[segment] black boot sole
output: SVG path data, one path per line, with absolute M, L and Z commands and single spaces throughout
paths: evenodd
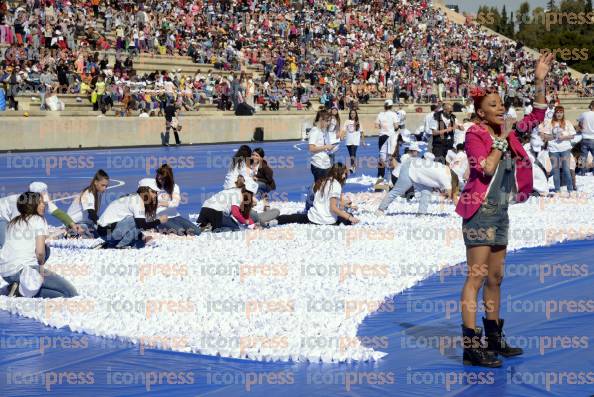
M 475 363 L 469 360 L 463 360 L 463 364 L 466 365 L 473 366 L 477 366 L 491 368 L 497 368 L 501 367 L 503 363 L 502 362 L 496 363 L 490 364 L 492 365 L 486 364 Z
M 493 351 L 494 353 L 498 353 L 497 354 L 507 358 L 512 357 L 514 357 L 519 356 L 523 354 L 523 352 L 515 353 L 505 353 L 497 351 Z

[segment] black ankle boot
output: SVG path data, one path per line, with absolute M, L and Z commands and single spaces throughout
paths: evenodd
M 464 365 L 469 365 L 496 368 L 494 367 L 500 367 L 502 363 L 493 352 L 488 351 L 485 347 L 482 346 L 482 330 L 478 327 L 475 329 L 467 328 L 462 324 L 463 338 L 463 361 Z
M 512 347 L 506 343 L 502 329 L 503 329 L 504 319 L 494 320 L 489 320 L 483 317 L 483 321 L 487 343 L 487 350 L 500 354 L 505 357 L 517 356 L 523 354 L 523 350 L 520 348 Z

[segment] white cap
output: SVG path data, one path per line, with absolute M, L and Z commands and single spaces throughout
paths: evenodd
M 32 182 L 29 186 L 29 191 L 37 193 L 44 193 L 48 192 L 48 188 L 47 184 L 43 183 L 44 182 L 34 181 L 36 182 Z
M 432 160 L 432 161 L 435 160 L 435 155 L 433 153 L 429 152 L 425 152 L 424 157 L 425 159 Z
M 253 193 L 254 194 L 256 194 L 258 190 L 258 183 L 256 182 L 251 178 L 246 178 L 245 181 L 245 189 Z
M 20 294 L 24 297 L 34 297 L 38 292 L 42 285 L 43 279 L 39 271 L 34 268 L 30 266 L 24 266 L 19 277 L 19 290 Z
M 408 148 L 410 152 L 411 151 L 420 151 L 420 150 L 419 146 L 417 142 L 411 142 Z
M 157 185 L 156 180 L 153 178 L 142 178 L 138 183 L 138 187 L 147 187 L 156 192 L 158 192 L 161 190 Z
M 386 101 L 385 99 L 384 105 L 387 106 L 393 106 L 393 101 L 391 99 L 387 99 Z

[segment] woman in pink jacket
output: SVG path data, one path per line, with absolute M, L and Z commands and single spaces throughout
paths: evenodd
M 464 347 L 463 364 L 491 367 L 502 366 L 497 354 L 507 357 L 520 355 L 524 352 L 507 344 L 503 336 L 503 320 L 499 318 L 500 298 L 500 286 L 503 276 L 509 227 L 508 206 L 510 201 L 521 202 L 526 201 L 532 192 L 532 173 L 531 162 L 511 126 L 507 125 L 504 118 L 505 108 L 496 88 L 490 89 L 476 88 L 471 91 L 478 120 L 466 133 L 465 147 L 470 167 L 469 180 L 460 196 L 455 212 L 463 217 L 463 232 L 467 255 L 468 273 L 461 295 L 462 323 Z M 515 129 L 522 133 L 529 132 L 543 121 L 546 107 L 545 80 L 554 57 L 542 55 L 537 63 L 534 71 L 536 92 L 533 112 L 517 123 Z M 486 316 L 483 320 L 487 342 L 486 348 L 481 345 L 482 330 L 476 326 L 477 299 L 479 291 L 484 284 L 483 297 Z

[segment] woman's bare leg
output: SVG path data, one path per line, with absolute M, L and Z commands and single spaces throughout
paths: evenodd
M 476 329 L 476 318 L 478 293 L 488 273 L 488 261 L 491 250 L 491 246 L 477 246 L 473 247 L 467 247 L 467 269 L 468 273 L 463 288 L 460 301 L 460 305 L 462 314 L 462 320 L 465 327 L 472 329 Z
M 496 246 L 498 247 L 493 247 L 487 261 L 488 269 L 487 281 L 486 282 L 483 291 L 483 298 L 485 306 L 486 318 L 489 320 L 499 320 L 500 300 L 500 285 L 501 285 L 504 273 L 504 265 L 506 253 L 506 246 Z

